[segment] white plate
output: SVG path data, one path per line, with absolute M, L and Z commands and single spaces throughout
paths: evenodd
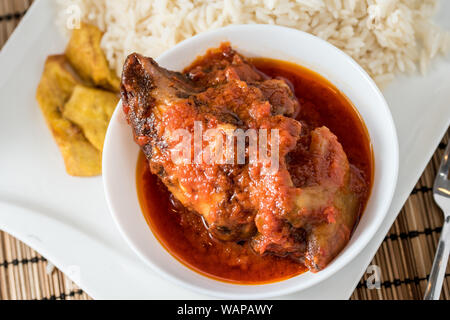
M 54 25 L 55 7 L 53 0 L 41 0 L 35 2 L 0 54 L 0 199 L 0 229 L 10 233 L 25 242 L 45 256 L 64 272 L 70 276 L 89 294 L 98 299 L 116 298 L 155 299 L 187 299 L 208 298 L 183 289 L 159 278 L 142 262 L 138 259 L 121 238 L 108 213 L 103 193 L 101 178 L 72 178 L 67 175 L 58 149 L 44 121 L 34 97 L 46 55 L 63 52 L 67 40 L 60 36 Z M 352 263 L 327 280 L 302 292 L 281 298 L 294 299 L 348 299 L 426 165 L 450 123 L 450 56 L 433 62 L 428 76 L 400 77 L 383 92 L 390 106 L 397 129 L 400 147 L 400 167 L 398 187 L 388 215 L 372 241 Z M 445 28 L 450 29 L 450 2 L 442 0 L 442 6 L 438 19 Z

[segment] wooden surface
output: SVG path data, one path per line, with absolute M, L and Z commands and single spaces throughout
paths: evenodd
M 373 281 L 372 270 L 365 275 L 352 295 L 352 299 L 366 299 L 370 300 L 389 299 L 422 299 L 428 275 L 431 267 L 443 221 L 443 217 L 441 212 L 434 203 L 431 190 L 437 169 L 448 139 L 447 133 L 398 217 L 371 264 L 379 270 L 380 282 L 380 289 L 372 288 Z M 49 271 L 47 260 L 21 242 L 0 230 L 0 299 L 91 299 L 58 270 Z M 33 0 L 0 0 L 0 48 L 2 47 Z M 441 298 L 446 300 L 450 299 L 450 268 L 447 268 L 446 278 Z

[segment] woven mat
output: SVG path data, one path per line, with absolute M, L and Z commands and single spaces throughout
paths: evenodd
M 434 257 L 444 218 L 442 213 L 433 200 L 432 189 L 433 183 L 445 149 L 449 142 L 450 132 L 448 131 L 439 146 L 401 211 L 370 265 L 380 266 L 381 276 L 381 290 L 368 289 L 366 280 L 371 274 L 364 275 L 353 294 L 352 299 L 372 300 L 387 299 L 401 300 L 406 299 L 422 299 Z M 450 263 L 447 268 L 441 299 L 450 300 Z
M 447 133 L 388 234 L 370 265 L 379 266 L 381 281 L 381 289 L 370 289 L 367 280 L 372 273 L 365 275 L 352 295 L 352 299 L 376 300 L 381 299 L 421 299 L 426 285 L 428 275 L 431 267 L 443 220 L 442 214 L 433 201 L 431 189 L 437 169 L 444 150 L 449 138 Z M 0 230 L 0 299 L 91 299 L 57 269 L 50 272 L 47 260 L 18 240 Z M 6 41 L 33 0 L 0 0 L 0 49 Z M 450 299 L 450 268 L 448 268 L 441 298 L 446 300 Z

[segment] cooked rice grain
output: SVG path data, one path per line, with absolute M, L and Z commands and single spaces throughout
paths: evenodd
M 425 73 L 432 58 L 439 54 L 446 54 L 450 49 L 450 34 L 440 29 L 433 23 L 432 18 L 438 6 L 438 0 L 241 0 L 152 0 L 57 0 L 60 6 L 59 24 L 65 25 L 74 8 L 79 8 L 82 20 L 96 25 L 106 32 L 102 40 L 102 46 L 112 67 L 120 74 L 125 57 L 132 52 L 139 52 L 147 56 L 156 57 L 179 42 L 198 33 L 232 24 L 260 23 L 287 26 L 311 33 L 337 46 L 355 59 L 380 85 L 393 79 L 395 74 L 401 72 L 413 72 L 418 68 Z

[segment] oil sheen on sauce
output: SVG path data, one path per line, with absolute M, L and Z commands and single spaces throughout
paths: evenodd
M 243 284 L 257 284 L 275 282 L 296 276 L 307 270 L 303 265 L 288 258 L 269 255 L 260 256 L 253 252 L 248 242 L 223 242 L 212 238 L 207 231 L 201 217 L 185 209 L 175 200 L 155 175 L 151 174 L 145 156 L 141 153 L 138 160 L 136 173 L 138 196 L 144 216 L 154 234 L 160 242 L 175 258 L 186 266 L 208 277 L 227 282 Z M 373 155 L 368 133 L 361 118 L 352 104 L 343 94 L 324 78 L 312 71 L 292 63 L 262 58 L 249 59 L 260 71 L 273 78 L 283 78 L 291 84 L 302 108 L 297 118 L 313 128 L 325 125 L 337 136 L 344 149 L 351 164 L 361 172 L 367 185 L 366 195 L 360 210 L 361 215 L 369 195 L 373 177 Z

